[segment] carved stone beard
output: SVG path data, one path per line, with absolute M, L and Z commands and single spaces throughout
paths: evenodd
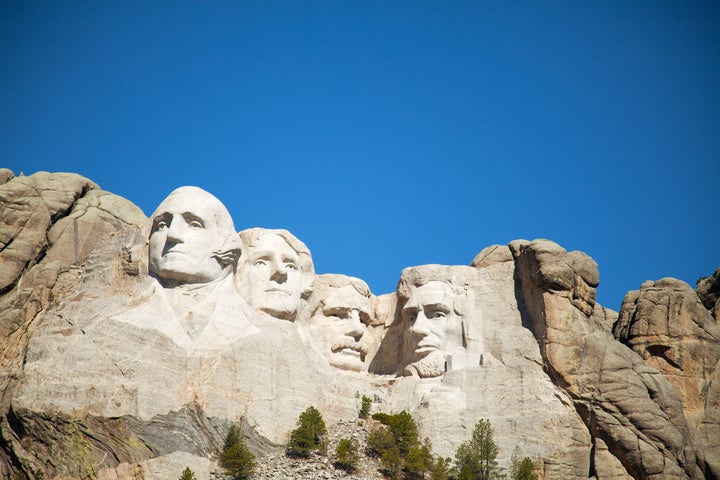
M 443 351 L 434 351 L 421 359 L 407 366 L 404 373 L 407 375 L 417 374 L 421 378 L 429 378 L 441 376 L 446 372 L 446 357 Z

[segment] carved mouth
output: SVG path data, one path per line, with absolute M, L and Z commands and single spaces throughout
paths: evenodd
M 343 348 L 336 350 L 332 351 L 336 354 L 340 354 L 344 355 L 353 356 L 359 358 L 361 357 L 362 353 L 360 349 L 352 348 L 347 347 L 349 348 Z
M 362 343 L 357 342 L 353 340 L 341 340 L 331 346 L 331 351 L 335 354 L 340 354 L 363 358 L 366 353 L 366 349 Z
M 428 354 L 434 351 L 438 351 L 439 347 L 435 345 L 424 345 L 420 344 L 415 348 L 415 353 L 423 356 Z
M 264 291 L 267 293 L 276 293 L 283 294 L 289 296 L 292 294 L 288 291 L 284 289 L 274 288 L 269 288 Z
M 182 251 L 176 250 L 169 250 L 165 252 L 164 251 L 163 256 L 168 256 L 172 254 L 176 255 L 180 255 L 187 256 L 187 253 Z

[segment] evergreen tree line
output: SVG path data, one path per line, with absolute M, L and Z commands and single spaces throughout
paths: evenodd
M 534 462 L 528 457 L 521 458 L 519 447 L 513 453 L 507 474 L 496 464 L 499 448 L 494 439 L 494 430 L 488 419 L 482 419 L 477 422 L 471 436 L 456 449 L 455 458 L 434 456 L 430 439 L 420 440 L 416 422 L 408 412 L 403 411 L 397 414 L 376 413 L 371 416 L 376 422 L 369 431 L 363 454 L 379 459 L 383 475 L 393 480 L 403 479 L 410 480 L 424 479 L 433 480 L 538 480 L 533 472 Z M 307 458 L 314 453 L 327 455 L 327 428 L 320 412 L 311 405 L 298 418 L 297 427 L 291 432 L 286 450 L 288 456 Z M 234 480 L 247 480 L 252 478 L 257 465 L 254 456 L 245 445 L 239 428 L 234 425 L 228 430 L 220 460 L 227 479 Z M 361 446 L 355 438 L 342 438 L 333 452 L 334 466 L 350 473 L 357 471 L 361 456 Z M 363 395 L 359 418 L 368 418 L 371 400 Z M 186 468 L 179 480 L 197 480 L 190 469 Z

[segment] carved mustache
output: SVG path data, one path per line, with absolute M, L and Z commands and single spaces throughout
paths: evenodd
M 336 352 L 345 349 L 350 349 L 359 352 L 361 356 L 365 356 L 367 352 L 367 347 L 361 343 L 357 341 L 352 337 L 345 336 L 332 342 L 331 347 L 331 352 Z

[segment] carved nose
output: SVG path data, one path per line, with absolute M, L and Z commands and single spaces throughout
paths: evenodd
M 271 275 L 271 280 L 272 280 L 278 283 L 284 283 L 287 279 L 287 268 L 284 264 L 275 262 L 273 265 L 273 271 Z
M 349 314 L 348 325 L 347 329 L 346 334 L 358 340 L 363 336 L 364 332 L 364 327 L 360 319 L 359 311 L 356 309 L 352 309 Z
M 412 327 L 412 331 L 415 335 L 424 337 L 430 334 L 429 326 L 429 320 L 425 316 L 422 311 L 418 313 L 414 323 Z
M 175 243 L 183 243 L 183 230 L 181 226 L 182 222 L 173 218 L 168 228 L 167 237 L 168 241 Z

